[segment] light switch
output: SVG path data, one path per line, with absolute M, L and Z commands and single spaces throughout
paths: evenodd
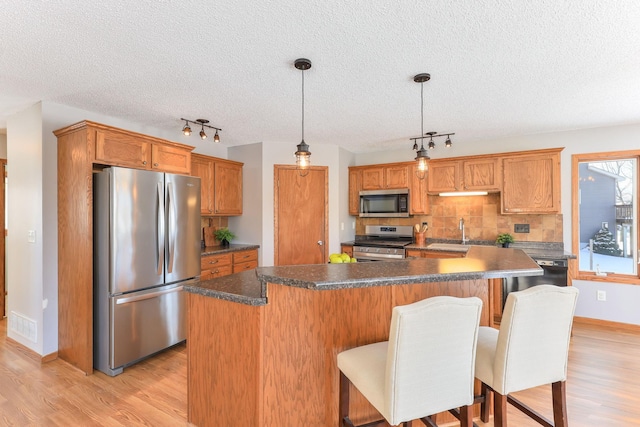
M 36 234 L 35 230 L 28 230 L 27 237 L 27 242 L 31 243 L 35 243 L 36 239 Z

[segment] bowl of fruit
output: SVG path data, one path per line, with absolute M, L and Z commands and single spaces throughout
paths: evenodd
M 350 257 L 347 253 L 337 254 L 339 253 L 334 253 L 329 256 L 329 263 L 335 263 L 333 264 L 342 263 L 353 263 L 357 262 L 357 259 L 355 258 Z

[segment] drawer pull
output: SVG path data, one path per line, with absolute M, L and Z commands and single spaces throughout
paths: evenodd
M 219 262 L 219 260 L 212 260 L 214 261 L 209 261 L 209 264 L 215 264 Z

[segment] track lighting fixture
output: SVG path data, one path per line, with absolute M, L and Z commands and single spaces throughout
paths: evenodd
M 310 69 L 312 65 L 310 60 L 304 58 L 295 59 L 294 65 L 296 69 L 301 70 L 302 74 L 302 138 L 301 143 L 297 145 L 297 151 L 295 152 L 296 160 L 296 164 L 299 175 L 303 177 L 308 175 L 310 166 L 310 157 L 311 153 L 309 150 L 309 145 L 305 143 L 304 138 L 304 71 Z
M 423 84 L 430 80 L 430 74 L 426 73 L 422 73 L 414 76 L 414 82 L 421 84 L 421 137 L 410 138 L 414 143 L 412 149 L 417 151 L 417 155 L 415 159 L 417 162 L 416 174 L 419 179 L 424 179 L 425 176 L 428 169 L 428 162 L 430 158 L 427 154 L 423 144 L 425 138 L 429 137 L 428 149 L 435 149 L 435 143 L 432 138 L 443 136 L 447 136 L 445 143 L 445 147 L 449 148 L 452 144 L 450 137 L 451 135 L 455 135 L 455 133 L 441 134 L 437 134 L 437 132 L 430 132 L 424 133 L 424 95 Z M 417 140 L 421 140 L 420 149 L 418 150 Z
M 223 130 L 214 126 L 208 125 L 209 120 L 204 119 L 188 120 L 190 119 L 181 118 L 180 120 L 186 121 L 182 130 L 183 134 L 187 136 L 191 135 L 192 131 L 191 126 L 190 128 L 190 123 L 197 124 L 201 125 L 201 130 L 199 133 L 200 138 L 204 140 L 207 138 L 207 134 L 205 132 L 204 128 L 206 127 L 211 129 L 215 129 L 214 142 L 219 143 L 220 139 L 218 132 Z

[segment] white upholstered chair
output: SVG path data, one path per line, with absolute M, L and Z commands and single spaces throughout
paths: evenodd
M 408 305 L 394 307 L 392 314 L 389 341 L 376 343 L 347 350 L 338 354 L 337 361 L 341 373 L 340 384 L 340 426 L 354 426 L 349 417 L 349 381 L 355 386 L 391 425 L 403 424 L 408 427 L 412 420 L 420 419 L 427 425 L 435 425 L 429 416 L 460 407 L 460 411 L 452 411 L 461 421 L 461 425 L 470 427 L 472 423 L 475 351 L 482 301 L 477 297 L 461 298 L 441 296 L 427 299 Z
M 499 331 L 488 327 L 480 327 L 477 348 L 475 376 L 482 382 L 482 393 L 484 397 L 481 410 L 481 418 L 486 423 L 489 418 L 489 395 L 494 392 L 494 427 L 502 427 L 507 425 L 507 401 L 543 426 L 553 426 L 552 422 L 508 394 L 546 384 L 552 384 L 554 420 L 556 427 L 568 425 L 567 419 L 565 389 L 569 346 L 573 317 L 579 290 L 572 287 L 561 287 L 550 285 L 539 285 L 523 291 L 510 293 L 505 305 Z

